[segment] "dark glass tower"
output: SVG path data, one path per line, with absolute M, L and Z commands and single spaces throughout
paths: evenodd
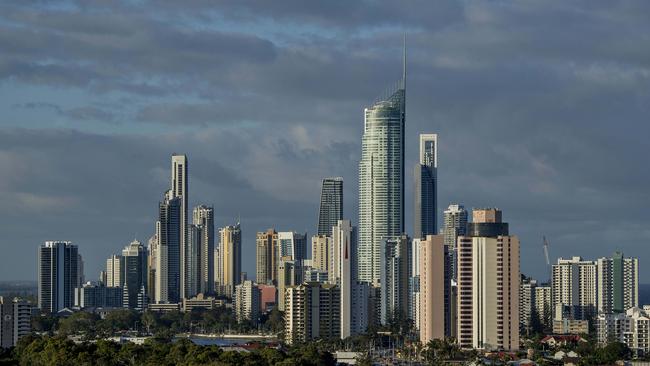
M 159 221 L 160 225 L 159 242 L 160 250 L 167 254 L 165 263 L 161 263 L 164 268 L 159 269 L 162 276 L 166 271 L 167 283 L 166 289 L 159 289 L 162 294 L 166 293 L 166 296 L 162 295 L 160 300 L 164 302 L 179 302 L 181 298 L 181 256 L 182 218 L 181 213 L 182 201 L 180 197 L 174 196 L 169 192 L 166 193 L 165 200 L 159 204 Z
M 414 205 L 415 210 L 414 215 L 414 238 L 424 238 L 428 235 L 437 235 L 437 163 L 438 159 L 437 152 L 437 134 L 420 134 L 420 148 L 419 163 L 416 165 L 414 173 L 414 196 L 415 200 Z
M 139 241 L 134 240 L 122 251 L 123 297 L 123 307 L 139 310 L 145 310 L 147 303 L 147 299 L 146 292 L 148 276 L 147 275 L 147 252 L 143 246 Z
M 343 179 L 340 177 L 336 177 L 332 178 L 325 178 L 322 182 L 322 186 L 317 235 L 332 236 L 332 227 L 337 225 L 338 221 L 343 219 Z

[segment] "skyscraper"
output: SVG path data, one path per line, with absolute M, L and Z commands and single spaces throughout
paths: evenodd
M 437 134 L 420 134 L 419 138 L 420 146 L 419 162 L 416 166 L 414 172 L 414 210 L 414 238 L 423 238 L 429 235 L 437 235 L 437 181 L 438 149 Z
M 124 307 L 139 310 L 144 310 L 148 304 L 146 291 L 148 278 L 147 261 L 147 253 L 140 241 L 134 240 L 122 250 L 123 268 L 123 303 Z
M 278 239 L 278 233 L 272 228 L 264 232 L 258 232 L 256 238 L 256 280 L 258 284 L 266 284 L 270 283 L 277 284 L 276 262 Z
M 420 303 L 419 320 L 420 338 L 421 344 L 426 344 L 433 339 L 443 339 L 448 333 L 450 319 L 448 315 L 449 313 L 449 304 L 444 300 L 449 297 L 449 281 L 446 280 L 444 271 L 445 251 L 445 247 L 443 243 L 443 237 L 440 235 L 427 235 L 425 239 L 420 239 L 419 272 L 419 284 L 420 290 L 419 299 Z
M 468 225 L 468 234 L 458 238 L 458 278 L 457 323 L 458 343 L 463 348 L 496 349 L 515 350 L 519 348 L 519 285 L 520 281 L 519 258 L 519 239 L 508 234 L 508 223 L 503 223 L 501 219 L 501 211 L 497 209 L 474 209 L 473 214 L 473 222 Z
M 390 96 L 383 98 L 364 110 L 364 130 L 362 140 L 362 154 L 359 166 L 359 240 L 358 244 L 359 280 L 369 282 L 377 282 L 381 275 L 381 258 L 384 253 L 383 247 L 387 238 L 400 236 L 404 231 L 404 185 L 405 115 L 405 71 L 396 89 Z
M 232 296 L 236 285 L 240 284 L 241 272 L 241 232 L 240 223 L 233 226 L 226 226 L 220 230 L 220 241 L 219 248 L 221 261 L 220 272 L 220 293 L 227 296 Z
M 155 286 L 156 292 L 155 303 L 179 302 L 181 299 L 181 259 L 180 255 L 181 249 L 182 222 L 181 209 L 181 198 L 172 195 L 171 191 L 167 191 L 163 201 L 159 205 L 159 222 L 157 223 L 158 251 L 158 255 L 156 259 L 156 281 Z
M 358 281 L 357 254 L 357 245 L 358 239 L 357 234 L 358 232 L 356 227 L 352 225 L 350 220 L 339 220 L 333 228 L 332 237 L 332 243 L 329 257 L 330 265 L 329 263 L 328 278 L 330 283 L 339 283 L 342 275 L 342 261 L 341 254 L 345 249 L 345 244 L 347 243 L 354 248 L 354 253 L 350 254 L 350 257 L 354 258 L 354 277 L 351 281 Z
M 341 177 L 323 178 L 320 205 L 317 235 L 322 235 L 331 236 L 333 226 L 335 226 L 338 221 L 343 219 L 343 180 Z
M 64 308 L 73 306 L 74 302 L 74 289 L 79 286 L 78 257 L 78 247 L 72 244 L 68 241 L 47 241 L 39 247 L 38 258 L 38 307 L 44 312 L 51 313 L 55 313 Z
M 381 285 L 381 324 L 388 324 L 393 318 L 400 319 L 404 319 L 408 314 L 408 284 L 409 280 L 408 257 L 408 250 L 410 246 L 410 238 L 406 235 L 392 238 L 387 238 L 384 247 L 385 252 L 382 258 Z
M 188 237 L 186 251 L 186 263 L 185 292 L 185 298 L 189 298 L 194 297 L 199 294 L 201 286 L 201 271 L 202 253 L 201 249 L 202 235 L 202 228 L 193 224 L 189 224 L 187 228 Z
M 312 258 L 312 267 L 319 270 L 328 272 L 329 273 L 331 260 L 330 255 L 332 251 L 332 239 L 331 234 L 329 236 L 323 235 L 312 236 L 311 248 Z
M 598 308 L 598 313 L 622 313 L 633 307 L 639 307 L 638 293 L 638 258 L 624 258 L 623 253 L 617 252 L 610 258 L 601 258 L 597 260 Z
M 294 260 L 298 266 L 302 266 L 303 260 L 306 259 L 307 239 L 307 233 L 302 234 L 295 232 L 278 232 L 278 259 L 289 255 L 293 261 Z M 275 266 L 279 265 L 278 261 Z
M 148 298 L 150 302 L 155 302 L 156 286 L 155 288 L 156 280 L 156 265 L 158 253 L 158 238 L 156 233 L 160 231 L 156 228 L 156 232 L 148 241 L 148 275 L 147 286 L 148 284 L 147 292 Z M 158 226 L 158 221 L 155 225 Z
M 105 286 L 110 287 L 122 287 L 122 259 L 120 255 L 111 255 L 106 262 L 106 282 Z
M 331 339 L 340 337 L 340 292 L 338 286 L 334 285 L 315 283 L 311 282 L 289 287 L 285 290 L 284 333 L 284 339 L 287 344 L 295 344 L 309 341 L 316 338 Z
M 198 281 L 199 283 L 198 292 L 206 294 L 214 292 L 215 272 L 214 264 L 215 244 L 214 219 L 214 211 L 212 207 L 200 205 L 193 209 L 193 224 L 200 230 L 199 249 L 198 253 L 200 257 L 198 261 L 199 276 Z
M 452 279 L 456 281 L 456 274 L 457 258 L 456 254 L 457 238 L 460 236 L 465 236 L 467 232 L 468 213 L 463 205 L 455 204 L 450 204 L 443 214 L 444 218 L 443 229 L 444 243 L 447 248 L 447 252 L 449 257 L 449 272 Z
M 179 299 L 188 297 L 186 293 L 186 289 L 188 273 L 187 262 L 188 220 L 188 164 L 186 155 L 172 154 L 172 166 L 170 199 L 178 197 L 180 204 L 180 215 L 179 220 L 180 224 L 180 228 L 179 245 L 180 243 L 179 270 L 180 275 L 179 282 Z

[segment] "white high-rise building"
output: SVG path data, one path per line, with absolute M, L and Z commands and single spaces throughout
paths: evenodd
M 359 220 L 358 264 L 359 280 L 371 283 L 380 281 L 382 269 L 381 264 L 386 239 L 404 234 L 404 181 L 405 121 L 405 71 L 396 89 L 390 96 L 383 98 L 364 110 L 364 130 L 362 140 L 362 153 L 359 165 Z
M 119 255 L 111 255 L 106 262 L 106 287 L 122 287 L 122 277 L 121 279 L 122 272 L 121 265 L 122 261 L 122 257 Z
M 256 284 L 249 280 L 247 280 L 235 286 L 234 304 L 235 308 L 236 318 L 239 323 L 248 321 L 256 324 L 259 322 L 260 300 L 260 291 Z
M 552 306 L 554 313 L 553 320 L 560 320 L 566 316 L 564 309 L 569 307 L 569 318 L 576 320 L 587 320 L 596 314 L 597 298 L 597 262 L 584 260 L 580 257 L 574 257 L 570 259 L 559 258 L 556 264 L 552 265 Z
M 633 353 L 635 357 L 644 357 L 650 354 L 650 307 L 646 306 L 642 309 L 635 307 L 629 308 L 623 313 L 610 314 L 602 313 L 597 316 L 596 321 L 597 340 L 601 345 L 605 345 L 613 341 L 624 343 Z
M 344 243 L 354 243 L 356 249 L 357 241 L 357 228 L 352 226 L 350 220 L 339 220 L 332 230 L 332 240 L 330 250 L 329 261 L 330 261 L 328 274 L 329 276 L 329 282 L 334 284 L 339 282 L 341 274 L 341 260 L 340 254 L 344 248 Z M 357 254 L 355 250 L 354 256 L 355 260 L 359 260 L 356 257 Z
M 601 258 L 597 260 L 598 306 L 598 312 L 603 313 L 624 312 L 628 309 L 639 306 L 638 293 L 638 258 L 625 258 L 622 253 L 617 252 L 610 258 Z
M 189 236 L 188 231 L 188 166 L 187 155 L 173 154 L 171 159 L 172 165 L 170 198 L 174 198 L 178 197 L 180 200 L 180 254 L 179 258 L 180 266 L 180 298 L 190 298 L 186 292 L 187 282 L 190 277 L 187 266 L 188 242 Z
M 212 293 L 214 291 L 215 275 L 214 261 L 215 245 L 214 218 L 214 211 L 212 207 L 200 205 L 193 209 L 193 224 L 197 229 L 199 235 L 198 242 L 198 257 L 197 264 L 198 270 L 197 287 L 197 291 L 204 294 Z M 231 293 L 235 290 L 233 286 Z
M 336 240 L 338 253 L 336 254 L 338 265 L 336 278 L 329 280 L 333 284 L 338 284 L 340 289 L 340 338 L 344 339 L 353 335 L 365 333 L 368 327 L 368 303 L 369 291 L 367 283 L 357 282 L 357 274 L 356 245 L 357 247 L 356 227 L 351 226 L 349 220 L 340 220 L 334 228 L 333 233 L 337 239 Z

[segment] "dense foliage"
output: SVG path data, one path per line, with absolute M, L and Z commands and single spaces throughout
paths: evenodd
M 22 339 L 17 347 L 0 355 L 0 365 L 31 365 L 35 366 L 56 365 L 96 365 L 100 366 L 127 365 L 150 365 L 154 366 L 191 365 L 282 365 L 327 366 L 336 364 L 332 355 L 313 344 L 309 344 L 283 351 L 272 348 L 262 348 L 248 352 L 224 351 L 217 346 L 199 346 L 185 339 L 174 342 L 161 342 L 151 341 L 142 346 L 131 343 L 121 344 L 104 340 L 93 342 L 76 343 L 63 337 L 46 337 L 30 336 Z

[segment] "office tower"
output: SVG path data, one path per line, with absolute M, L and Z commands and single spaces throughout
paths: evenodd
M 454 280 L 457 278 L 456 273 L 457 258 L 456 253 L 457 237 L 466 235 L 467 231 L 468 213 L 463 205 L 450 204 L 443 214 L 444 218 L 443 229 L 444 241 L 448 251 L 450 268 L 449 266 L 450 277 Z
M 450 334 L 449 300 L 449 282 L 445 275 L 445 270 L 446 248 L 442 235 L 427 235 L 425 239 L 419 240 L 420 249 L 419 258 L 419 285 L 420 289 L 419 300 L 419 320 L 420 340 L 422 344 L 427 344 L 430 340 L 437 339 L 442 339 Z
M 181 199 L 172 195 L 170 191 L 165 194 L 164 200 L 159 205 L 159 221 L 157 225 L 158 249 L 158 255 L 156 259 L 156 280 L 155 286 L 156 292 L 155 303 L 178 303 L 181 298 L 181 258 L 180 254 L 181 250 L 182 221 L 181 210 Z
M 393 319 L 405 319 L 408 311 L 408 284 L 409 282 L 408 255 L 410 240 L 409 236 L 403 235 L 398 237 L 388 238 L 384 245 L 384 256 L 382 257 L 381 286 L 381 324 L 387 324 Z
M 107 287 L 89 282 L 75 289 L 74 298 L 74 306 L 78 307 L 82 309 L 87 308 L 117 308 L 124 307 L 124 289 L 120 287 Z
M 278 242 L 278 233 L 272 228 L 264 232 L 258 232 L 256 238 L 256 279 L 258 284 L 268 284 L 270 283 L 277 284 L 276 263 L 277 262 L 276 257 L 278 252 L 277 248 Z
M 570 259 L 559 258 L 556 264 L 552 265 L 552 298 L 553 320 L 560 320 L 564 318 L 575 320 L 587 320 L 596 314 L 597 298 L 597 264 L 593 261 L 586 261 L 579 257 L 574 257 Z M 564 308 L 569 308 L 568 314 L 565 314 Z
M 106 262 L 106 287 L 122 287 L 122 259 L 120 255 L 111 255 Z
M 187 266 L 188 248 L 187 242 L 189 237 L 187 232 L 188 228 L 188 170 L 188 163 L 186 155 L 173 154 L 171 160 L 172 166 L 170 195 L 169 199 L 179 198 L 179 225 L 180 229 L 179 240 L 179 276 L 178 299 L 191 297 L 186 295 L 186 288 L 189 274 Z M 176 295 L 174 292 L 174 300 Z
M 312 260 L 312 267 L 319 270 L 328 272 L 329 274 L 330 268 L 330 253 L 332 249 L 332 238 L 330 233 L 330 236 L 322 235 L 312 236 L 311 246 Z M 337 225 L 334 223 L 333 227 Z
M 623 253 L 617 252 L 610 258 L 601 258 L 597 260 L 598 306 L 598 312 L 603 313 L 624 312 L 630 308 L 639 306 L 638 295 L 638 258 L 624 258 Z
M 537 285 L 534 290 L 534 308 L 535 314 L 542 325 L 543 329 L 550 329 L 552 322 L 552 287 L 547 285 Z
M 355 252 L 349 255 L 357 261 L 357 228 L 351 225 L 351 220 L 339 220 L 332 230 L 332 238 L 329 259 L 329 271 L 328 269 L 329 282 L 334 284 L 339 282 L 341 274 L 341 254 L 345 247 L 345 243 L 353 243 L 355 248 Z M 355 268 L 354 279 L 355 283 L 358 279 L 358 268 L 356 262 L 354 264 Z
M 336 225 L 338 221 L 343 219 L 343 180 L 341 177 L 323 178 L 322 185 L 317 235 L 320 236 L 331 236 L 332 232 L 332 227 Z
M 8 348 L 16 346 L 19 339 L 31 333 L 31 304 L 24 300 L 17 298 L 12 300 L 6 299 L 0 296 L 0 348 Z
M 284 335 L 286 344 L 294 344 L 306 342 L 318 338 L 329 339 L 340 338 L 340 292 L 337 285 L 324 285 L 317 283 L 305 283 L 300 285 L 288 287 L 285 292 L 285 310 L 284 314 L 285 324 L 285 331 Z
M 364 110 L 364 130 L 362 140 L 362 154 L 359 166 L 359 240 L 358 244 L 359 280 L 371 283 L 379 281 L 380 277 L 384 243 L 386 238 L 401 236 L 404 231 L 404 184 L 405 108 L 405 71 L 396 91 L 387 98 L 383 98 L 370 107 Z
M 241 323 L 244 322 L 251 322 L 258 325 L 260 312 L 260 291 L 256 284 L 249 280 L 247 280 L 235 286 L 234 303 L 237 322 Z
M 143 245 L 139 241 L 134 240 L 122 250 L 123 272 L 123 307 L 139 310 L 145 310 L 148 302 L 146 290 L 148 278 L 147 257 L 147 252 Z
M 415 329 L 419 329 L 420 325 L 420 265 L 421 239 L 412 239 L 411 247 L 409 253 L 409 291 L 408 289 L 409 296 L 408 315 L 409 319 L 413 320 L 413 325 Z
M 199 256 L 198 265 L 199 269 L 198 288 L 198 292 L 205 294 L 214 292 L 215 275 L 214 260 L 215 248 L 214 217 L 214 211 L 212 207 L 200 205 L 193 209 L 193 223 L 198 229 L 200 233 L 199 242 Z M 235 290 L 233 286 L 231 293 Z M 237 273 L 237 278 L 240 276 Z
M 428 235 L 434 235 L 438 234 L 437 229 L 437 179 L 438 151 L 437 134 L 419 134 L 419 140 L 420 144 L 419 163 L 415 166 L 414 175 L 414 200 L 414 238 L 424 238 Z
M 74 290 L 78 285 L 79 278 L 78 269 L 78 247 L 72 244 L 68 241 L 47 241 L 39 247 L 38 258 L 38 306 L 43 312 L 50 313 L 55 313 L 62 309 L 72 307 L 74 303 Z
M 156 289 L 155 290 L 156 276 L 156 264 L 158 252 L 158 239 L 156 233 L 153 236 L 149 238 L 147 252 L 148 250 L 147 266 L 148 270 L 147 287 L 147 291 L 148 301 L 154 302 Z M 160 230 L 156 230 L 157 233 Z
M 497 209 L 473 209 L 473 222 L 468 224 L 468 232 L 466 236 L 458 236 L 458 253 L 457 312 L 458 320 L 457 325 L 458 343 L 463 348 L 496 349 L 515 350 L 519 348 L 519 284 L 520 280 L 519 261 L 519 241 L 517 237 L 509 235 L 507 223 L 501 221 L 501 211 Z
M 628 309 L 623 313 L 609 314 L 603 313 L 598 315 L 596 321 L 597 340 L 600 345 L 604 346 L 613 342 L 619 342 L 624 344 L 631 350 L 634 357 L 647 357 L 650 353 L 650 308 L 646 305 L 642 308 L 634 307 Z
M 240 223 L 233 226 L 226 226 L 220 230 L 220 243 L 219 247 L 221 260 L 220 271 L 220 286 L 221 294 L 228 296 L 232 296 L 235 286 L 240 283 L 241 269 L 241 234 Z

